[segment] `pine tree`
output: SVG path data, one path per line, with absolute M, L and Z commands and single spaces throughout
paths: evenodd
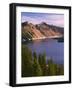
M 32 53 L 29 49 L 29 48 L 24 45 L 22 45 L 22 66 L 21 64 L 22 68 L 22 77 L 28 77 L 32 76 Z
M 42 70 L 39 63 L 37 59 L 37 56 L 35 52 L 33 54 L 33 76 L 42 76 Z
M 64 66 L 63 65 L 59 65 L 58 68 L 57 75 L 64 75 Z
M 57 71 L 57 68 L 55 63 L 54 65 L 52 58 L 49 60 L 48 61 L 48 75 L 51 76 L 56 75 Z
M 42 54 L 40 54 L 38 60 L 42 70 L 43 74 L 43 76 L 45 76 L 47 71 L 46 68 L 46 54 L 44 53 Z

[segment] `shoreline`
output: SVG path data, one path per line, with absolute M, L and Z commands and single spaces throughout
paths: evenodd
M 46 39 L 50 39 L 61 38 L 64 36 L 62 35 L 60 36 L 55 36 L 45 37 L 35 38 L 29 39 L 29 41 L 33 40 L 37 40 Z M 24 39 L 23 39 L 23 41 L 28 41 Z

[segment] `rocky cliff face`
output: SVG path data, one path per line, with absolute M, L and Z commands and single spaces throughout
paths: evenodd
M 22 24 L 22 38 L 26 40 L 40 39 L 41 37 L 41 39 L 44 38 L 48 38 L 54 36 L 60 36 L 64 34 L 64 28 L 58 27 L 51 25 L 49 25 L 44 22 L 41 23 L 36 25 L 35 25 L 31 23 L 25 22 L 23 23 Z

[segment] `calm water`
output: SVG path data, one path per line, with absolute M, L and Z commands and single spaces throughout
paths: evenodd
M 46 60 L 51 57 L 52 59 L 53 57 L 53 61 L 56 63 L 60 64 L 64 64 L 64 43 L 62 42 L 58 42 L 57 40 L 53 39 L 46 39 L 42 40 L 39 40 L 31 41 L 26 44 L 32 51 L 33 53 L 34 51 L 38 54 L 37 55 L 44 52 L 46 53 Z

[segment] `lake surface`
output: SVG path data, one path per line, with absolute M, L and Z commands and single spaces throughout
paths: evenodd
M 33 53 L 35 51 L 37 54 L 38 56 L 41 52 L 42 55 L 45 51 L 46 55 L 46 61 L 48 58 L 52 58 L 54 62 L 60 64 L 64 64 L 64 42 L 58 42 L 57 40 L 53 39 L 46 39 L 42 40 L 38 40 L 30 41 L 27 43 L 26 44 L 32 51 Z M 24 44 L 25 44 L 25 43 L 24 42 Z

